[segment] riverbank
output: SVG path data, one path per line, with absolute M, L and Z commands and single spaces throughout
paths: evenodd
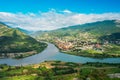
M 0 59 L 7 58 L 20 59 L 28 57 L 36 54 L 40 53 L 46 49 L 48 45 L 47 43 L 42 43 L 45 44 L 41 46 L 41 48 L 36 50 L 24 52 L 11 53 L 7 52 L 9 53 L 0 53 Z
M 10 58 L 19 59 L 27 57 L 38 53 L 35 51 L 28 51 L 30 52 L 25 52 L 13 53 L 1 53 L 0 58 Z
M 74 51 L 68 50 L 64 50 L 60 48 L 59 47 L 56 43 L 52 42 L 51 43 L 53 44 L 58 48 L 60 52 L 72 55 L 79 56 L 87 57 L 96 58 L 119 58 L 120 56 L 119 52 L 117 53 L 115 53 L 113 52 L 114 53 L 110 52 L 111 53 L 104 51 L 106 52 L 102 52 L 98 50 L 99 51 L 91 50 L 84 50 Z
M 82 52 L 78 52 L 80 53 L 74 52 L 64 51 L 59 49 L 60 51 L 60 52 L 72 55 L 81 56 L 85 57 L 98 58 L 119 58 L 120 56 L 120 55 L 112 54 L 105 53 L 101 54 L 93 54 Z
M 94 80 L 98 79 L 96 80 L 120 80 L 119 75 L 115 76 L 111 76 L 111 74 L 119 74 L 120 72 L 120 67 L 119 69 L 120 65 L 119 67 L 120 64 L 100 63 L 96 62 L 98 63 L 85 63 L 85 64 L 68 62 L 54 61 L 46 61 L 44 62 L 43 62 L 39 64 L 30 65 L 24 66 L 10 66 L 5 64 L 1 64 L 0 67 L 0 80 L 21 80 L 19 79 L 27 80 L 25 79 L 30 80 L 84 80 L 89 79 Z
M 24 58 L 20 59 L 16 59 L 8 58 L 0 59 L 0 64 L 7 64 L 12 66 L 21 65 L 26 65 L 40 63 L 47 60 L 57 60 L 67 62 L 82 63 L 92 62 L 96 62 L 111 63 L 120 63 L 120 58 L 101 58 L 103 59 L 99 58 L 93 58 L 89 57 L 77 56 L 63 53 L 59 52 L 59 49 L 54 45 L 50 43 L 49 42 L 47 48 L 43 51 L 41 53 L 37 54 Z
M 101 53 L 96 53 L 92 54 L 92 53 L 86 51 L 74 52 L 68 50 L 68 51 L 63 50 L 58 47 L 55 43 L 51 43 L 53 44 L 58 48 L 60 52 L 72 55 L 79 56 L 87 57 L 96 58 L 119 58 L 120 56 L 120 54 L 115 54 Z

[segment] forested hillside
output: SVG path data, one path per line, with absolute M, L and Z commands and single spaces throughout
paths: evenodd
M 39 42 L 37 41 L 33 38 L 27 35 L 22 32 L 21 32 L 17 29 L 13 29 L 6 25 L 2 23 L 0 23 L 0 53 L 1 57 L 5 56 L 8 57 L 6 56 L 10 57 L 8 56 L 15 57 L 22 57 L 38 53 L 42 51 L 47 45 L 44 43 Z M 12 54 L 9 54 L 10 53 Z M 17 53 L 19 54 L 16 54 Z

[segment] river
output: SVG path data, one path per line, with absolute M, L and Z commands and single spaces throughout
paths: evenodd
M 54 45 L 50 43 L 48 43 L 48 47 L 42 52 L 38 54 L 31 56 L 21 59 L 16 59 L 8 58 L 0 59 L 0 64 L 6 64 L 14 66 L 21 65 L 25 65 L 34 64 L 50 60 L 56 60 L 68 62 L 82 63 L 91 62 L 97 62 L 112 63 L 120 63 L 120 58 L 106 58 L 100 59 L 88 57 L 76 56 L 63 53 L 59 52 L 59 49 Z

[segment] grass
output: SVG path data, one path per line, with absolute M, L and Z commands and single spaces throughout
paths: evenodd
M 26 75 L 21 75 L 23 76 L 19 76 L 7 77 L 0 79 L 2 80 L 36 80 L 36 76 Z M 41 80 L 42 80 L 42 79 L 41 78 Z
M 75 79 L 86 80 L 88 78 L 90 78 L 92 80 L 118 80 L 118 78 L 114 78 L 112 79 L 107 76 L 107 74 L 109 74 L 120 73 L 120 68 L 119 64 L 101 63 L 87 63 L 83 64 L 77 63 L 68 62 L 54 61 L 45 61 L 45 62 L 38 64 L 23 66 L 10 66 L 3 64 L 5 65 L 0 65 L 0 80 L 71 80 Z M 53 67 L 48 67 L 51 66 Z

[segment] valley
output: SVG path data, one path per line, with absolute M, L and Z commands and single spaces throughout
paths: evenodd
M 114 20 L 107 20 L 105 21 L 97 22 L 85 24 L 82 25 L 72 26 L 65 28 L 60 29 L 46 32 L 42 32 L 41 34 L 36 35 L 36 37 L 35 38 L 39 40 L 50 42 L 56 45 L 60 50 L 62 52 L 79 56 L 85 56 L 101 58 L 104 57 L 120 57 L 120 28 L 116 26 L 120 24 Z
M 120 78 L 120 70 L 119 66 L 120 60 L 120 30 L 117 26 L 116 28 L 116 21 L 114 20 L 106 21 L 91 23 L 86 24 L 77 26 L 73 26 L 56 30 L 50 31 L 35 32 L 35 33 L 31 35 L 32 37 L 29 36 L 22 32 L 16 28 L 14 29 L 2 23 L 0 25 L 0 31 L 1 29 L 0 38 L 0 80 L 21 80 L 19 79 L 27 80 L 25 79 L 32 80 L 119 80 Z M 99 28 L 100 32 L 95 28 L 96 26 Z M 103 27 L 107 27 L 106 30 L 101 28 Z
M 120 80 L 120 0 L 0 0 L 0 80 Z

